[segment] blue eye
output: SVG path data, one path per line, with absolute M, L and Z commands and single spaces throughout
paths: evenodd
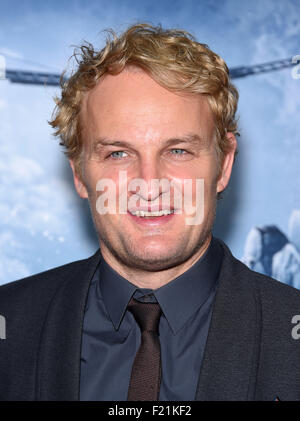
M 186 153 L 184 152 L 187 152 L 183 149 L 172 149 L 172 153 L 174 151 L 176 151 L 175 155 L 182 155 L 182 153 L 178 153 L 178 151 Z
M 118 157 L 118 154 L 126 153 L 123 151 L 116 151 L 114 152 L 113 152 L 108 156 L 111 157 L 114 159 L 119 159 L 123 157 L 119 155 Z M 117 156 L 113 156 L 116 154 L 117 154 Z

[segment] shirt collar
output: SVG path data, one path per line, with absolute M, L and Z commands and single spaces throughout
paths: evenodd
M 209 296 L 217 280 L 222 260 L 223 254 L 222 248 L 216 239 L 213 236 L 210 244 L 202 257 L 190 268 L 185 272 L 165 285 L 156 290 L 152 291 L 160 305 L 165 316 L 174 334 L 178 332 L 192 315 L 202 306 Z M 115 329 L 119 329 L 119 327 L 127 307 L 128 303 L 132 296 L 138 288 L 120 275 L 102 258 L 99 268 L 101 294 L 103 298 L 106 309 L 111 319 Z
M 175 334 L 183 327 L 188 320 L 205 302 L 216 285 L 223 256 L 223 251 L 220 245 L 216 239 L 212 237 L 210 244 L 205 252 L 195 264 L 182 274 L 157 290 L 154 293 L 173 332 Z
M 113 324 L 115 329 L 118 330 L 128 304 L 137 287 L 129 282 L 129 281 L 117 273 L 102 257 L 99 269 L 100 286 L 101 294 L 103 298 L 105 307 L 111 320 Z

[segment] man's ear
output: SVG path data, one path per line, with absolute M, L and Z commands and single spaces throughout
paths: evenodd
M 86 188 L 81 178 L 77 173 L 75 168 L 74 161 L 70 159 L 69 162 L 72 169 L 73 175 L 73 179 L 75 188 L 77 192 L 80 197 L 85 199 L 88 198 L 88 193 Z
M 233 133 L 229 132 L 226 136 L 230 143 L 231 143 L 231 147 L 230 151 L 226 154 L 223 160 L 221 171 L 221 172 L 218 178 L 217 187 L 217 193 L 219 193 L 223 191 L 227 186 L 229 182 L 231 174 L 234 161 L 235 152 L 237 147 L 237 143 L 235 135 Z

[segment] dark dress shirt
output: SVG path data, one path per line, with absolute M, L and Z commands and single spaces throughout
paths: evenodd
M 81 355 L 80 400 L 107 401 L 126 401 L 132 365 L 141 340 L 140 329 L 131 313 L 125 309 L 132 296 L 141 301 L 158 302 L 162 310 L 162 314 L 159 324 L 159 332 L 161 348 L 162 377 L 159 397 L 159 401 L 185 401 L 194 400 L 212 312 L 219 271 L 223 256 L 223 251 L 217 239 L 213 238 L 205 253 L 194 265 L 181 275 L 156 290 L 140 289 L 114 271 L 102 258 L 90 285 L 84 318 Z

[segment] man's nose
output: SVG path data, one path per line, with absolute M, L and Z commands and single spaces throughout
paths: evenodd
M 159 195 L 165 192 L 166 188 L 162 182 L 159 187 L 159 182 L 163 179 L 165 179 L 162 163 L 154 157 L 146 157 L 148 158 L 141 159 L 138 170 L 138 174 L 137 177 L 143 180 L 146 188 L 145 190 L 140 190 L 139 194 L 144 200 L 151 201 L 155 200 Z

